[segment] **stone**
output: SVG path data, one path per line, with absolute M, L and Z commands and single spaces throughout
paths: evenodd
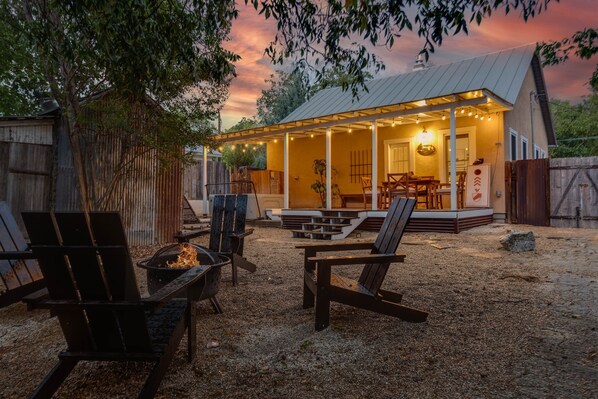
M 535 248 L 535 239 L 534 235 L 532 231 L 513 231 L 501 237 L 500 240 L 501 245 L 507 250 L 513 252 L 518 252 L 533 251 Z

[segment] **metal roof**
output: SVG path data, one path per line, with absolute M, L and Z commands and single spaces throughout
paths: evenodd
M 366 83 L 367 90 L 361 90 L 358 95 L 358 99 L 354 99 L 350 91 L 344 91 L 339 87 L 330 88 L 319 91 L 309 100 L 283 119 L 280 124 L 348 112 L 406 103 L 484 89 L 489 91 L 510 105 L 514 104 L 527 71 L 534 56 L 535 43 L 498 52 L 449 64 L 436 66 L 395 76 L 372 80 Z

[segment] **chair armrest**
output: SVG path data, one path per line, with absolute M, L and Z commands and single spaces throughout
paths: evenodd
M 31 259 L 36 259 L 36 256 L 30 251 L 2 251 L 4 252 L 0 252 L 0 260 L 10 260 Z
M 373 242 L 352 242 L 348 243 L 339 243 L 317 244 L 308 244 L 298 245 L 294 247 L 298 249 L 303 249 L 314 252 L 338 251 L 357 250 L 361 250 L 372 249 L 374 244 Z
M 203 265 L 192 268 L 157 291 L 149 297 L 142 299 L 142 302 L 151 308 L 157 308 L 164 304 L 180 293 L 186 290 L 199 281 L 210 270 L 211 266 L 209 265 Z
M 49 298 L 49 294 L 47 288 L 43 288 L 28 295 L 22 298 L 22 300 L 27 306 L 27 310 L 32 310 L 38 308 L 41 303 L 45 300 Z
M 234 238 L 241 239 L 247 236 L 252 234 L 255 231 L 253 230 L 255 229 L 251 228 L 249 229 L 248 229 L 243 232 L 239 233 L 231 234 L 230 237 Z
M 348 265 L 362 265 L 365 263 L 388 263 L 403 262 L 406 255 L 404 254 L 367 254 L 365 255 L 335 256 L 317 257 L 311 257 L 306 260 L 309 263 L 317 264 L 319 266 Z
M 194 238 L 210 233 L 211 229 L 210 228 L 207 228 L 203 229 L 186 232 L 182 232 L 182 231 L 175 235 L 174 238 L 180 243 L 187 242 L 191 239 Z

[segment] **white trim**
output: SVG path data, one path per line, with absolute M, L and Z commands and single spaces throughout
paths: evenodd
M 284 134 L 283 153 L 283 176 L 284 180 L 283 187 L 284 198 L 283 203 L 284 208 L 290 208 L 289 187 L 289 148 L 290 136 L 289 132 Z
M 539 146 L 535 144 L 534 143 L 534 147 L 533 158 L 531 159 L 539 159 L 541 156 L 541 150 Z
M 371 178 L 372 188 L 372 210 L 377 210 L 378 192 L 377 188 L 378 184 L 377 182 L 378 172 L 378 127 L 377 120 L 372 121 L 372 174 Z
M 389 172 L 389 167 L 390 153 L 389 148 L 392 144 L 403 143 L 408 143 L 409 147 L 409 171 L 416 173 L 415 168 L 415 147 L 414 143 L 416 138 L 416 136 L 408 138 L 400 138 L 396 139 L 384 140 L 384 173 L 385 179 Z
M 325 148 L 326 162 L 326 179 L 325 183 L 326 187 L 326 209 L 328 210 L 332 209 L 332 185 L 331 181 L 332 177 L 332 165 L 331 152 L 331 141 L 332 131 L 329 126 L 326 130 Z
M 524 136 L 522 134 L 520 138 L 521 142 L 520 147 L 521 145 L 520 159 L 524 160 L 529 159 L 530 159 L 529 154 L 529 144 L 528 139 Z M 525 154 L 523 148 L 524 142 L 526 147 L 525 150 Z
M 546 158 L 547 156 L 546 151 L 542 149 L 541 150 L 540 154 L 542 159 Z
M 445 166 L 447 162 L 446 161 L 444 144 L 446 140 L 446 137 L 450 137 L 450 129 L 442 129 L 438 131 L 439 138 L 438 149 L 440 162 L 439 163 L 438 175 L 440 179 L 444 179 L 447 175 Z M 476 126 L 469 126 L 467 127 L 461 127 L 456 129 L 456 135 L 468 134 L 469 139 L 469 164 L 471 165 L 477 159 L 476 152 Z
M 508 155 L 508 159 L 511 161 L 516 161 L 519 157 L 519 150 L 517 142 L 518 143 L 519 142 L 518 137 L 519 135 L 517 131 L 511 128 L 509 128 L 509 133 L 508 140 L 509 144 L 508 151 L 509 151 Z M 514 148 L 515 152 L 515 156 L 513 160 L 512 136 L 513 137 L 515 137 L 515 146 Z

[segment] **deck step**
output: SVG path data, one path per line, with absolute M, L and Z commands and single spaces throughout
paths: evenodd
M 350 224 L 346 223 L 332 223 L 312 222 L 305 222 L 307 223 L 302 223 L 303 226 L 307 226 L 326 227 L 341 227 L 350 226 Z
M 342 234 L 342 231 L 331 231 L 331 232 L 316 230 L 291 230 L 294 238 L 319 238 L 330 239 L 331 236 Z
M 348 220 L 355 219 L 358 217 L 354 216 L 311 216 L 309 217 L 313 220 Z

